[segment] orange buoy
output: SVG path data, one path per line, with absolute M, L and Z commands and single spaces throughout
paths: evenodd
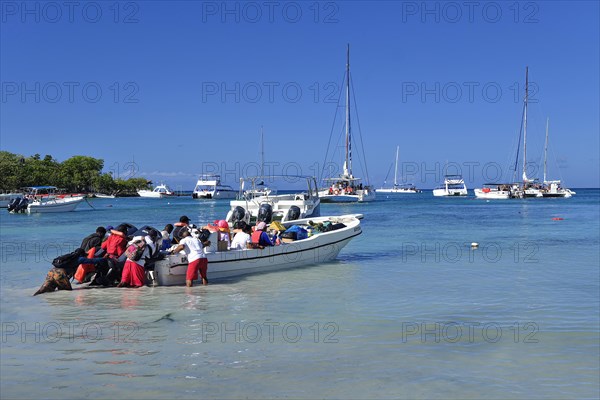
M 563 220 L 564 219 L 559 217 L 555 217 L 551 219 L 555 221 Z

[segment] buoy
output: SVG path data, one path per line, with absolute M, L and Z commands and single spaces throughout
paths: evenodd
M 564 219 L 559 217 L 555 217 L 551 219 L 555 221 L 563 220 Z
M 480 245 L 476 242 L 472 242 L 471 244 L 471 248 L 474 249 L 478 248 L 479 246 Z

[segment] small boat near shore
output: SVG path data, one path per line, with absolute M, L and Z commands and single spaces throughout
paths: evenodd
M 81 202 L 85 200 L 85 196 L 81 195 L 65 194 L 57 194 L 57 188 L 53 186 L 36 186 L 34 187 L 27 187 L 23 189 L 27 194 L 22 197 L 16 198 L 11 201 L 8 206 L 8 211 L 12 213 L 43 213 L 66 212 L 73 211 Z
M 322 223 L 331 223 L 336 229 L 315 234 L 308 238 L 261 249 L 233 250 L 207 253 L 209 280 L 233 277 L 254 273 L 294 268 L 308 265 L 324 263 L 334 260 L 342 249 L 355 237 L 362 233 L 360 220 L 363 215 L 357 214 L 334 216 L 298 220 L 291 222 L 282 223 L 287 229 L 293 225 L 306 226 Z M 148 279 L 148 285 L 162 286 L 185 285 L 186 273 L 188 265 L 187 258 L 183 252 L 173 255 L 168 255 L 154 264 L 154 274 L 147 274 L 154 277 Z
M 166 184 L 162 184 L 157 186 L 152 190 L 146 190 L 148 189 L 141 190 L 136 191 L 140 197 L 151 198 L 161 198 L 175 195 Z

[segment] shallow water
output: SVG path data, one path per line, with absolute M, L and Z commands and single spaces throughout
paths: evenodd
M 430 193 L 387 198 L 368 204 L 340 205 L 322 204 L 322 215 L 363 212 L 363 234 L 349 243 L 334 263 L 217 281 L 208 286 L 128 289 L 82 289 L 33 297 L 55 256 L 68 251 L 99 225 L 148 224 L 160 228 L 186 214 L 197 224 L 224 217 L 228 202 L 175 199 L 98 199 L 72 213 L 27 216 L 0 214 L 1 267 L 0 272 L 2 339 L 0 397 L 7 398 L 400 398 L 596 398 L 600 396 L 599 291 L 600 223 L 599 190 L 580 190 L 572 199 L 534 199 L 503 201 L 432 197 Z M 479 248 L 471 250 L 470 242 L 479 242 Z

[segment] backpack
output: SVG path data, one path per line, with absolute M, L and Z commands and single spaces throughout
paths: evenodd
M 56 257 L 52 262 L 52 265 L 56 268 L 61 268 L 67 270 L 75 270 L 79 264 L 78 259 L 86 253 L 80 247 L 73 252 Z
M 140 260 L 146 248 L 146 246 L 145 242 L 139 240 L 129 245 L 125 251 L 125 254 L 128 260 L 135 261 L 136 261 Z

